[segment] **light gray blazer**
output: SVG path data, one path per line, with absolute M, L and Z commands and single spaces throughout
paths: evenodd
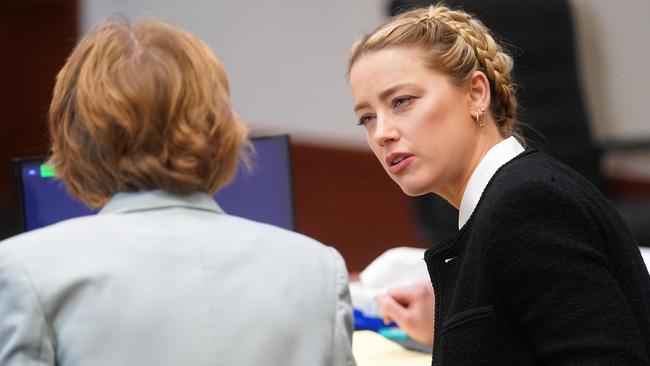
M 346 268 L 338 252 L 300 234 L 225 214 L 209 195 L 198 193 L 182 198 L 161 191 L 117 194 L 98 215 L 73 219 L 14 237 L 0 243 L 0 365 L 122 366 L 283 365 L 354 365 L 351 349 L 352 317 Z

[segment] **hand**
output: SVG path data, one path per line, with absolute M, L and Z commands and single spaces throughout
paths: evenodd
M 414 340 L 424 344 L 433 345 L 433 335 L 435 298 L 432 286 L 429 280 L 426 279 L 409 286 L 390 290 L 384 295 L 378 295 L 375 300 L 384 313 L 384 322 L 387 324 L 393 321 Z

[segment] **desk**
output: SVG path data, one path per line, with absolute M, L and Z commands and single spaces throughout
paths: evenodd
M 365 330 L 363 331 L 355 331 L 353 335 L 353 352 L 358 366 L 392 366 L 396 365 L 405 366 L 429 366 L 431 363 L 431 355 L 419 352 L 407 350 L 395 343 L 374 332 Z

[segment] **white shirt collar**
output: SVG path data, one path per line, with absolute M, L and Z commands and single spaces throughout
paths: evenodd
M 524 151 L 522 146 L 514 137 L 510 137 L 500 142 L 488 150 L 488 151 L 476 167 L 469 180 L 461 200 L 458 225 L 459 229 L 467 222 L 475 209 L 484 190 L 492 177 L 500 167 Z

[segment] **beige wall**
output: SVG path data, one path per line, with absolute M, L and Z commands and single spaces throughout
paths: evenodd
M 580 68 L 581 75 L 595 134 L 600 140 L 650 138 L 650 0 L 624 0 L 620 1 L 602 0 L 571 0 L 576 21 Z

